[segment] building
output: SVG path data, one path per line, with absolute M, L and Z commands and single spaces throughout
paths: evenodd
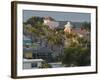
M 49 27 L 50 29 L 54 29 L 58 27 L 59 26 L 59 22 L 55 21 L 52 17 L 47 16 L 43 18 L 45 19 L 42 21 L 44 21 L 44 25 L 50 26 Z
M 69 22 L 67 22 L 67 24 L 65 26 L 64 32 L 67 33 L 71 33 L 76 34 L 80 37 L 84 37 L 89 38 L 90 34 L 90 32 L 80 26 L 80 27 L 73 28 L 74 26 Z
M 27 69 L 38 68 L 42 67 L 42 63 L 45 61 L 42 59 L 23 59 L 23 69 Z
M 31 48 L 23 48 L 23 58 L 26 59 L 32 59 L 33 57 L 32 58 L 33 49 Z
M 75 33 L 80 37 L 84 37 L 89 36 L 90 33 L 88 33 L 90 32 L 85 29 L 81 28 L 76 28 L 71 30 L 73 31 L 71 32 Z
M 42 59 L 46 61 L 47 62 L 52 62 L 53 58 L 52 55 L 52 51 L 49 49 L 45 47 L 42 47 L 38 48 L 38 49 L 33 51 L 33 58 L 36 59 Z
M 31 48 L 32 46 L 32 40 L 31 39 L 24 35 L 23 36 L 23 47 L 27 48 Z
M 63 27 L 65 27 L 64 32 L 71 33 L 72 27 L 73 27 L 70 22 L 66 22 L 68 23 Z
M 23 58 L 32 58 L 32 53 L 33 49 L 32 48 L 32 40 L 26 36 L 24 34 L 23 37 Z

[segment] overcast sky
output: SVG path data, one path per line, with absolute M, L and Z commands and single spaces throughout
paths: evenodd
M 30 17 L 35 16 L 42 17 L 47 16 L 51 16 L 52 17 L 57 21 L 66 21 L 79 22 L 90 22 L 91 18 L 91 17 L 90 13 L 80 13 L 66 12 L 62 12 L 48 11 L 41 11 L 27 10 L 23 10 L 23 21 L 26 22 Z

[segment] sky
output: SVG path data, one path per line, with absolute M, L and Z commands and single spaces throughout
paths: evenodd
M 35 16 L 41 17 L 48 16 L 52 17 L 53 18 L 57 21 L 65 21 L 78 22 L 90 22 L 91 21 L 91 17 L 90 13 L 82 13 L 68 12 L 63 12 L 49 11 L 43 11 L 29 10 L 23 10 L 23 21 L 26 22 L 30 17 Z

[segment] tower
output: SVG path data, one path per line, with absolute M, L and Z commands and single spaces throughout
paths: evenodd
M 63 27 L 65 27 L 64 32 L 66 32 L 70 33 L 72 29 L 72 26 L 70 22 L 66 22 L 68 23 Z

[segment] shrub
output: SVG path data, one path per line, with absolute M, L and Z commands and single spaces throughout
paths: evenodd
M 62 63 L 67 66 L 73 66 L 71 65 L 76 66 L 85 66 L 90 65 L 90 49 L 86 48 L 74 47 L 68 47 L 70 48 L 65 48 L 64 50 L 64 54 L 62 59 Z

